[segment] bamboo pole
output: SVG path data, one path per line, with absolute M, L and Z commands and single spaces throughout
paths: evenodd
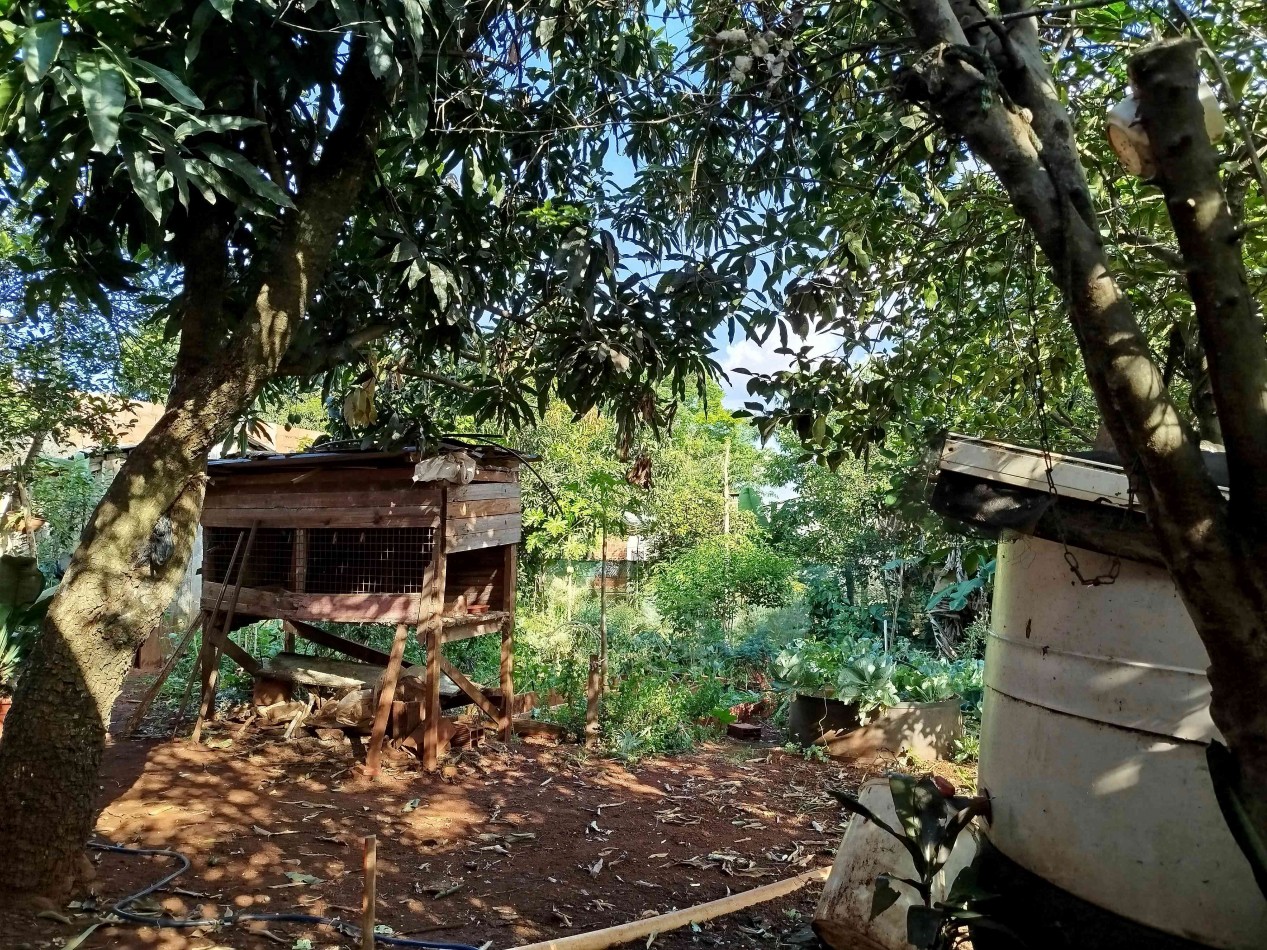
M 376 835 L 369 835 L 363 839 L 364 850 L 363 857 L 364 882 L 363 887 L 361 919 L 361 950 L 374 950 L 376 942 L 375 935 L 376 893 Z
M 181 638 L 156 678 L 143 696 L 123 730 L 123 736 L 130 737 L 140 725 L 153 702 L 158 695 L 198 628 L 203 624 L 207 615 L 200 609 L 187 626 Z
M 220 651 L 216 644 L 213 623 L 204 631 L 202 685 L 202 695 L 198 715 L 190 738 L 195 744 L 200 742 L 203 723 L 213 716 Z M 245 576 L 245 572 L 259 525 L 257 520 L 252 522 L 238 568 L 236 584 L 225 613 L 222 636 L 228 636 Z M 213 634 L 208 644 L 207 632 Z M 227 587 L 228 576 L 226 572 L 225 579 Z
M 830 867 L 821 867 L 784 880 L 741 892 L 710 902 L 665 914 L 595 931 L 520 946 L 513 950 L 603 950 L 704 921 L 729 914 L 791 894 L 810 883 L 825 881 L 830 871 Z

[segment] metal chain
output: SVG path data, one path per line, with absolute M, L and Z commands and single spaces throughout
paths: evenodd
M 1051 443 L 1046 408 L 1046 401 L 1036 314 L 1036 290 L 1037 272 L 1033 239 L 1031 234 L 1027 241 L 1026 266 L 1026 278 L 1030 324 L 1030 343 L 1034 372 L 1033 399 L 1039 423 L 1041 448 L 1043 455 L 1048 491 L 1053 500 L 1051 509 L 1053 524 L 1063 550 L 1064 559 L 1081 585 L 1090 587 L 1114 584 L 1120 572 L 1120 558 L 1113 557 L 1108 572 L 1090 577 L 1084 575 L 1076 556 L 1068 545 L 1059 507 L 1059 494 L 1054 482 Z M 1067 308 L 1069 295 L 1066 288 L 1061 291 Z

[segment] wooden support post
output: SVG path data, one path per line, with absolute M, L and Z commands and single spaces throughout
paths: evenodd
M 513 677 L 514 655 L 514 617 L 517 577 L 517 549 L 515 545 L 507 545 L 504 549 L 503 594 L 502 608 L 507 614 L 501 634 L 500 683 L 502 697 L 501 740 L 509 743 L 513 735 L 513 723 L 515 700 Z
M 304 593 L 306 589 L 307 555 L 307 529 L 297 528 L 294 532 L 292 552 L 291 578 L 293 590 L 297 593 Z M 284 623 L 284 652 L 293 653 L 295 645 L 295 629 L 288 624 Z
M 424 720 L 423 765 L 426 770 L 434 771 L 438 766 L 439 753 L 441 709 L 440 700 L 440 661 L 442 642 L 439 630 L 430 625 L 425 633 L 426 673 L 424 707 Z
M 396 689 L 408 635 L 408 626 L 401 622 L 396 628 L 387 667 L 380 681 L 380 691 L 366 759 L 366 773 L 372 777 L 378 775 L 381 767 L 381 755 Z
M 214 710 L 220 651 L 213 630 L 211 637 L 204 634 L 201 653 L 202 663 L 202 691 L 199 712 L 191 737 L 194 743 L 200 742 L 203 723 L 214 718 Z M 246 569 L 260 522 L 254 521 L 249 530 L 238 569 L 236 583 L 225 613 L 222 636 L 227 637 L 231 626 L 245 576 Z M 227 586 L 228 577 L 226 573 L 225 581 Z
M 590 659 L 589 672 L 587 684 L 587 702 L 585 728 L 585 742 L 588 747 L 597 745 L 599 737 L 599 710 L 602 674 L 601 660 L 599 654 L 591 654 Z
M 364 878 L 361 913 L 361 950 L 374 950 L 376 943 L 375 933 L 376 907 L 376 835 L 370 835 L 363 839 L 364 850 L 363 855 L 363 864 Z
M 131 736 L 143 720 L 154 700 L 157 696 L 198 628 L 204 624 L 207 614 L 200 610 L 190 622 L 176 646 L 160 671 L 153 684 L 149 687 L 123 729 L 123 736 Z
M 199 710 L 191 736 L 193 743 L 200 743 L 204 722 L 210 718 L 214 712 L 220 652 L 211 636 L 204 635 L 201 646 L 199 658 L 200 675 L 201 681 Z
M 448 488 L 441 492 L 440 524 L 436 531 L 432 558 L 425 571 L 422 604 L 426 614 L 420 626 L 424 637 L 426 671 L 425 675 L 423 763 L 424 769 L 434 771 L 438 766 L 439 755 L 441 710 L 440 701 L 441 655 L 443 640 L 443 615 L 447 570 L 447 534 Z

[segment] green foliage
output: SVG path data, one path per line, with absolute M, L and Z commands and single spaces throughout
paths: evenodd
M 4 555 L 0 560 L 0 691 L 11 691 L 33 638 L 49 607 L 56 587 L 45 588 L 45 579 L 32 556 Z
M 979 816 L 990 822 L 993 813 L 989 796 L 961 796 L 943 779 L 932 777 L 919 778 L 896 773 L 889 776 L 890 791 L 899 824 L 896 829 L 863 806 L 855 794 L 832 793 L 848 811 L 871 823 L 898 841 L 910 856 L 915 872 L 915 879 L 879 875 L 873 883 L 872 920 L 891 907 L 901 896 L 894 886 L 897 882 L 914 888 L 921 902 L 908 907 L 907 940 L 921 950 L 947 950 L 957 944 L 956 935 L 965 922 L 985 923 L 982 905 L 996 895 L 988 894 L 977 885 L 976 860 L 950 881 L 944 902 L 933 900 L 933 889 L 952 854 L 959 837 Z
M 728 630 L 739 610 L 751 606 L 777 607 L 787 603 L 795 592 L 794 563 L 751 535 L 731 535 L 706 539 L 672 560 L 657 566 L 652 579 L 653 596 L 656 608 L 674 630 L 687 634 L 712 624 Z
M 904 641 L 899 641 L 891 653 L 886 653 L 875 640 L 843 637 L 835 640 L 798 640 L 789 644 L 775 659 L 776 684 L 786 691 L 804 694 L 831 696 L 843 702 L 857 705 L 863 721 L 877 709 L 907 702 L 918 703 L 938 702 L 959 696 L 969 716 L 977 716 L 982 698 L 983 663 L 973 659 L 949 660 L 929 653 Z
M 67 459 L 46 457 L 38 460 L 30 487 L 34 511 L 47 520 L 47 534 L 39 539 L 39 559 L 45 570 L 54 571 L 65 564 L 78 543 L 80 534 L 108 485 L 108 477 L 93 474 L 88 459 L 82 455 Z

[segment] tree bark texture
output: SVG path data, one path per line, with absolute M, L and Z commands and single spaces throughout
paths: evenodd
M 97 778 L 112 709 L 137 647 L 162 616 L 186 568 L 200 516 L 208 455 L 276 371 L 328 264 L 336 240 L 372 167 L 382 92 L 365 74 L 360 95 L 352 93 L 326 144 L 320 164 L 307 175 L 277 241 L 247 294 L 248 304 L 219 354 L 202 346 L 182 345 L 166 413 L 128 458 L 95 511 L 70 564 L 21 679 L 0 748 L 0 889 L 58 894 L 70 887 L 96 817 Z M 182 333 L 204 343 L 206 322 L 224 303 L 223 252 L 187 262 Z M 174 547 L 162 564 L 155 561 L 149 540 L 164 516 L 170 521 Z
M 1031 228 L 1065 299 L 1098 405 L 1157 538 L 1161 552 L 1210 657 L 1211 713 L 1240 766 L 1239 793 L 1259 835 L 1267 841 L 1267 686 L 1267 532 L 1267 356 L 1261 319 L 1246 288 L 1238 235 L 1219 184 L 1217 156 L 1207 138 L 1197 97 L 1195 48 L 1185 43 L 1161 44 L 1137 56 L 1131 67 L 1182 253 L 1209 367 L 1212 392 L 1233 473 L 1229 504 L 1205 468 L 1195 434 L 1171 398 L 1125 295 L 1114 280 L 1100 234 L 1071 122 L 1042 55 L 1033 17 L 1001 22 L 974 0 L 901 0 L 923 53 L 899 78 L 905 95 L 921 102 L 997 174 L 1018 213 Z M 1031 8 L 1025 0 L 1002 0 L 1003 13 L 1019 13 Z

